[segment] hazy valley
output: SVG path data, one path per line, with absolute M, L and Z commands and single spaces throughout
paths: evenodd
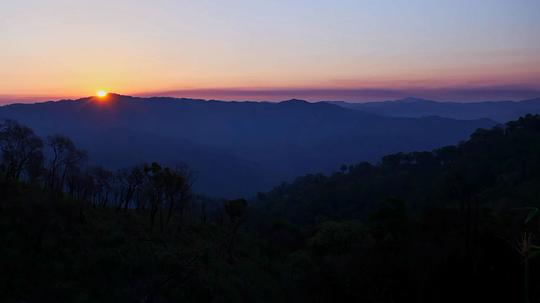
M 400 151 L 427 150 L 463 140 L 477 128 L 488 128 L 498 123 L 485 117 L 472 120 L 458 120 L 436 116 L 415 118 L 391 117 L 346 108 L 324 102 L 312 103 L 300 100 L 291 100 L 277 103 L 261 102 L 231 102 L 168 98 L 140 98 L 110 94 L 105 102 L 96 97 L 32 104 L 16 104 L 0 107 L 0 117 L 14 119 L 31 127 L 43 136 L 60 133 L 69 136 L 82 148 L 88 151 L 91 163 L 99 164 L 111 169 L 118 169 L 145 162 L 156 161 L 170 165 L 187 164 L 197 175 L 196 190 L 204 194 L 219 197 L 250 196 L 306 173 L 321 172 L 329 173 L 338 169 L 341 165 L 365 161 L 377 162 L 383 155 Z M 489 117 L 489 108 L 484 113 Z

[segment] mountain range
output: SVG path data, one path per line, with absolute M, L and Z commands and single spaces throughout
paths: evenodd
M 513 120 L 530 113 L 540 113 L 540 98 L 518 101 L 497 101 L 475 102 L 464 103 L 456 102 L 441 102 L 411 97 L 403 99 L 379 102 L 357 103 L 352 103 L 340 101 L 328 102 L 343 107 L 380 115 L 394 117 L 413 117 L 436 116 L 457 119 L 473 119 L 488 118 L 503 123 Z
M 0 119 L 14 119 L 32 128 L 42 136 L 59 133 L 71 137 L 77 145 L 88 151 L 90 164 L 99 164 L 114 170 L 143 162 L 158 161 L 168 165 L 185 163 L 196 173 L 195 190 L 210 196 L 228 197 L 249 196 L 305 173 L 334 171 L 342 165 L 362 161 L 378 161 L 381 156 L 389 153 L 431 149 L 466 139 L 476 128 L 487 128 L 496 125 L 495 117 L 461 120 L 442 117 L 391 117 L 374 111 L 396 104 L 416 105 L 416 102 L 382 103 L 379 109 L 373 104 L 360 105 L 372 110 L 359 110 L 356 104 L 332 104 L 325 102 L 311 103 L 295 99 L 277 103 L 263 102 L 231 102 L 163 97 L 143 98 L 111 94 L 105 99 L 94 97 L 29 104 L 13 104 L 0 107 Z

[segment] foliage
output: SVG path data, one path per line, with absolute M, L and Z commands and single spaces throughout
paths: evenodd
M 85 154 L 61 136 L 49 141 L 45 148 L 62 150 L 55 161 L 36 144 L 38 137 L 30 130 L 13 122 L 3 123 L 1 147 L 4 153 L 0 186 L 0 295 L 2 302 L 351 302 L 438 302 L 475 301 L 494 302 L 537 301 L 540 295 L 539 283 L 540 264 L 536 256 L 539 250 L 535 237 L 539 232 L 540 160 L 540 116 L 527 116 L 503 126 L 475 132 L 468 141 L 429 152 L 398 153 L 386 156 L 377 164 L 363 163 L 344 166 L 333 175 L 313 174 L 298 178 L 291 184 L 285 183 L 250 201 L 244 199 L 216 200 L 196 195 L 191 190 L 192 176 L 186 167 L 166 167 L 156 163 L 143 164 L 115 172 L 85 165 L 82 157 L 77 161 L 64 161 L 70 153 Z M 16 166 L 21 168 L 17 178 L 9 169 Z M 20 148 L 13 141 L 32 145 Z

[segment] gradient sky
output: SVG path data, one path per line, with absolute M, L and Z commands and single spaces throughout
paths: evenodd
M 519 99 L 540 97 L 540 0 L 444 0 L 268 1 L 94 0 L 88 1 L 66 0 L 8 0 L 0 2 L 0 102 L 86 96 L 103 89 L 124 94 L 161 95 L 225 99 L 279 100 L 291 98 L 305 98 L 311 100 L 337 100 L 364 101 L 414 96 L 457 101 L 496 99 Z

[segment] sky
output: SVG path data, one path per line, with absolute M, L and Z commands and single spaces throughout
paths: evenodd
M 0 103 L 89 96 L 101 89 L 126 95 L 188 97 L 229 100 L 283 100 L 293 98 L 312 100 L 374 101 L 412 96 L 450 101 L 513 100 L 540 97 L 540 0 L 337 0 L 332 1 L 302 0 L 228 0 L 224 1 L 138 0 L 1 0 L 0 5 Z

